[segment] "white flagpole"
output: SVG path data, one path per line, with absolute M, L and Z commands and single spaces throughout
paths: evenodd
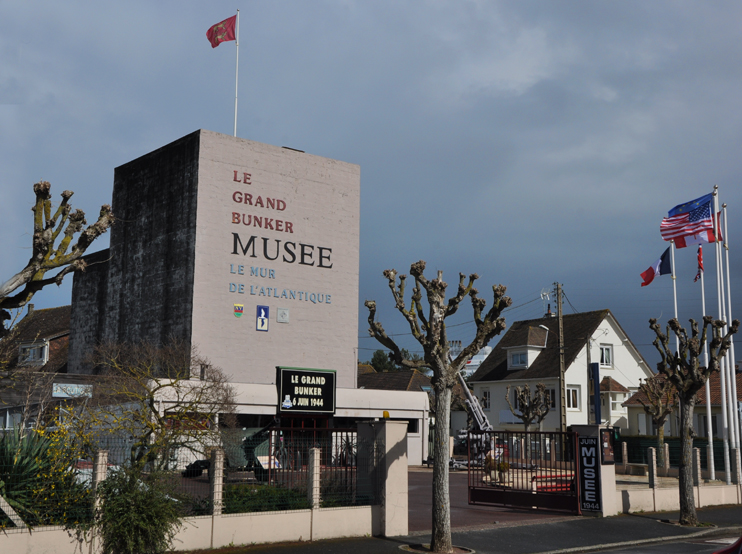
M 674 316 L 676 320 L 678 318 L 677 295 L 676 285 L 675 262 L 675 245 L 674 240 L 670 240 L 671 248 L 671 258 L 672 274 L 671 274 L 673 286 L 674 304 Z M 679 338 L 676 334 L 676 352 L 679 352 Z
M 723 435 L 725 478 L 727 484 L 731 484 L 729 442 L 729 433 L 727 403 L 725 365 L 722 359 L 720 370 L 721 401 L 722 405 L 722 425 Z M 717 301 L 717 310 L 720 318 L 722 313 L 722 305 L 721 260 L 720 243 L 715 240 L 716 261 Z M 715 185 L 713 195 L 713 209 L 712 216 L 714 236 L 718 237 L 718 221 L 716 215 L 718 211 L 718 186 Z
M 730 412 L 732 416 L 731 427 L 734 433 L 733 448 L 739 448 L 741 440 L 740 435 L 739 417 L 737 406 L 737 394 L 734 346 L 733 335 L 730 339 L 731 343 L 730 348 L 727 353 L 727 363 L 729 370 L 729 395 L 731 398 L 731 407 Z M 732 312 L 731 289 L 728 239 L 727 230 L 728 232 L 726 203 L 722 207 L 724 224 L 723 243 L 723 248 L 725 252 L 726 270 L 726 286 L 727 292 L 726 296 L 727 304 L 727 328 L 733 319 Z
M 715 465 L 713 447 L 713 432 L 711 403 L 710 386 L 708 379 L 705 384 L 706 412 L 706 416 L 707 420 L 706 424 L 707 440 L 707 462 L 709 474 L 709 480 L 715 481 Z M 700 275 L 702 294 L 702 315 L 706 315 L 705 299 L 704 269 L 700 271 Z M 704 347 L 705 366 L 708 367 L 708 342 Z
M 239 57 L 239 10 L 238 8 L 236 18 L 235 34 L 236 44 L 236 66 L 235 89 L 234 116 L 234 136 L 237 137 L 237 119 L 238 97 L 238 79 Z

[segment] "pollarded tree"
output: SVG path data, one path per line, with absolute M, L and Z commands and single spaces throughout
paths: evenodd
M 506 389 L 506 400 L 511 411 L 514 415 L 523 421 L 526 433 L 530 432 L 530 427 L 534 422 L 540 424 L 550 411 L 550 398 L 543 383 L 537 383 L 535 392 L 531 398 L 529 385 L 519 386 L 514 389 L 516 396 L 518 409 L 516 410 L 513 406 L 510 399 L 510 385 Z
M 640 384 L 639 391 L 645 395 L 638 394 L 637 400 L 641 403 L 645 411 L 651 418 L 657 430 L 658 460 L 658 464 L 663 467 L 665 466 L 664 453 L 664 427 L 667 419 L 673 411 L 676 405 L 676 395 L 672 382 L 665 378 L 665 376 L 657 374 Z
M 467 284 L 465 275 L 461 273 L 457 294 L 446 301 L 447 283 L 443 282 L 441 270 L 435 279 L 429 280 L 424 276 L 425 262 L 420 261 L 411 265 L 410 274 L 416 279 L 408 308 L 405 303 L 406 275 L 398 275 L 394 269 L 384 271 L 397 309 L 407 321 L 412 334 L 422 347 L 424 354 L 421 360 L 404 359 L 401 348 L 386 333 L 381 323 L 376 321 L 376 301 L 366 301 L 365 305 L 369 310 L 370 334 L 389 350 L 396 364 L 409 369 L 429 369 L 433 371 L 432 383 L 436 398 L 435 405 L 435 430 L 434 453 L 432 529 L 431 549 L 435 552 L 452 552 L 451 536 L 448 461 L 450 457 L 448 438 L 452 390 L 458 381 L 457 375 L 474 355 L 505 328 L 505 321 L 500 315 L 503 309 L 511 305 L 511 299 L 505 295 L 506 288 L 501 285 L 493 286 L 493 304 L 489 311 L 483 314 L 486 301 L 478 296 L 474 283 L 478 278 L 477 274 L 470 275 Z M 471 343 L 460 351 L 455 359 L 451 356 L 445 320 L 456 312 L 467 295 L 471 298 L 476 334 Z M 427 311 L 422 304 L 423 290 L 426 294 Z
M 735 319 L 725 334 L 726 322 L 704 315 L 702 332 L 700 336 L 697 322 L 691 318 L 691 337 L 675 318 L 668 321 L 668 328 L 664 334 L 655 319 L 649 319 L 650 327 L 656 334 L 653 344 L 660 354 L 661 360 L 657 365 L 658 372 L 666 377 L 676 389 L 680 405 L 681 441 L 681 454 L 679 474 L 680 523 L 684 525 L 697 525 L 698 521 L 694 500 L 692 470 L 692 419 L 697 393 L 703 388 L 711 373 L 719 371 L 720 361 L 730 348 L 732 335 L 736 333 L 739 327 L 739 321 Z M 698 360 L 705 347 L 708 327 L 711 327 L 713 336 L 709 346 L 709 358 L 708 367 L 701 366 Z M 674 351 L 669 343 L 671 330 L 678 339 L 679 350 Z
M 35 204 L 32 209 L 34 226 L 31 257 L 24 268 L 0 285 L 0 340 L 10 332 L 11 310 L 20 308 L 30 301 L 34 294 L 46 286 L 52 284 L 60 285 L 65 276 L 73 271 L 84 270 L 85 262 L 81 259 L 86 250 L 94 240 L 107 231 L 114 220 L 110 205 L 102 206 L 98 220 L 84 229 L 86 222 L 83 210 L 72 210 L 68 202 L 74 192 L 62 191 L 62 201 L 53 213 L 50 190 L 51 184 L 43 180 L 35 184 L 33 188 L 36 198 Z M 81 233 L 76 243 L 71 244 L 76 233 Z M 49 278 L 47 273 L 61 270 Z

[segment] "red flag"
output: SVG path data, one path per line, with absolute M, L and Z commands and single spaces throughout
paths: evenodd
M 235 15 L 209 28 L 206 35 L 213 48 L 217 47 L 222 42 L 236 40 L 235 28 L 236 24 L 236 15 Z
M 698 250 L 697 256 L 698 264 L 698 271 L 696 277 L 694 278 L 694 282 L 698 281 L 701 277 L 701 275 L 704 269 L 703 265 L 702 246 L 699 245 Z

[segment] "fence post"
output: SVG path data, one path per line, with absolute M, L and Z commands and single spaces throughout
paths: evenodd
M 692 451 L 693 475 L 693 485 L 697 487 L 701 485 L 702 481 L 701 459 L 700 454 L 700 448 L 693 448 Z
M 212 507 L 212 516 L 218 516 L 222 514 L 223 496 L 224 460 L 224 451 L 220 448 L 216 448 L 211 451 L 209 474 L 210 495 Z
M 321 480 L 320 467 L 320 448 L 311 448 L 309 452 L 308 468 L 307 499 L 311 508 L 318 508 L 320 504 L 320 484 Z
M 735 448 L 730 450 L 731 465 L 732 479 L 732 483 L 739 485 L 741 481 L 740 454 L 740 448 Z
M 669 445 L 666 441 L 663 444 L 663 476 L 669 476 L 670 465 L 669 456 Z
M 648 455 L 648 466 L 649 488 L 656 488 L 658 484 L 657 471 L 657 466 L 656 447 L 650 447 L 647 449 Z
M 628 462 L 629 464 L 628 455 L 628 446 L 627 442 L 623 441 L 621 444 L 622 454 L 623 469 L 623 473 L 626 474 L 628 473 Z
M 107 473 L 108 450 L 97 450 L 93 458 L 92 479 L 93 503 L 93 513 L 96 512 L 100 505 L 100 498 L 97 492 L 98 486 L 106 479 Z M 90 538 L 89 553 L 92 554 L 95 550 L 95 533 L 92 533 Z

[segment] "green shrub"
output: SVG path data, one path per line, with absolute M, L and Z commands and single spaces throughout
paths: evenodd
M 307 492 L 305 488 L 292 489 L 268 486 L 228 485 L 224 487 L 223 502 L 223 514 L 238 513 L 307 509 L 310 507 L 307 498 Z
M 0 493 L 28 527 L 44 525 L 63 525 L 89 518 L 91 493 L 88 489 L 76 480 L 75 464 L 77 453 L 72 445 L 68 443 L 62 433 L 53 433 L 16 429 L 0 437 Z M 0 527 L 12 525 L 9 518 L 3 514 Z
M 144 474 L 136 469 L 128 468 L 121 468 L 111 472 L 98 488 L 100 504 L 95 512 L 92 530 L 100 537 L 103 554 L 160 554 L 169 550 L 174 536 L 181 525 L 179 501 L 175 498 L 172 483 L 161 474 Z

